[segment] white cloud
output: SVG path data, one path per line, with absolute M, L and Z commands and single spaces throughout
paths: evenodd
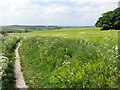
M 36 10 L 39 6 L 35 5 L 33 5 L 29 2 L 31 1 L 25 0 L 1 0 L 0 2 L 0 6 L 3 7 L 2 11 L 5 16 L 17 16 L 17 17 L 30 14 L 31 12 L 35 12 Z
M 52 14 L 59 13 L 57 14 L 62 13 L 64 14 L 65 13 L 69 13 L 70 9 L 68 6 L 64 6 L 57 4 L 53 4 L 49 5 L 45 7 L 43 7 L 44 13 L 47 14 Z
M 93 25 L 94 23 L 101 14 L 101 13 L 106 12 L 106 11 L 115 9 L 117 7 L 117 3 L 119 0 L 83 0 L 0 0 L 0 6 L 2 13 L 2 15 L 1 15 L 3 19 L 4 20 L 2 24 L 14 24 L 12 23 L 21 24 L 51 24 L 76 25 Z M 68 3 L 62 4 L 59 2 L 71 2 L 72 5 L 66 4 Z M 42 5 L 41 1 L 42 2 L 47 5 Z M 57 2 L 59 3 L 54 3 Z M 34 3 L 35 2 L 37 3 Z
M 35 2 L 118 2 L 120 0 L 34 0 L 34 3 Z M 30 0 L 32 1 L 33 1 L 33 0 Z
M 48 13 L 48 15 L 58 13 L 63 13 L 63 14 L 68 12 L 69 11 L 69 7 L 60 5 L 58 4 L 53 4 L 46 6 L 41 6 L 37 4 L 32 4 L 30 1 L 26 0 L 18 0 L 20 1 L 16 0 L 12 0 L 12 2 L 9 0 L 3 0 L 0 2 L 0 6 L 3 7 L 2 13 L 3 12 L 5 16 L 15 16 L 19 17 L 20 16 L 24 16 L 34 14 L 43 14 L 47 15 Z M 3 8 L 7 8 L 7 10 L 6 10 Z

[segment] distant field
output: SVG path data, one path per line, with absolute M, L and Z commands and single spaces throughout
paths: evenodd
M 0 32 L 3 31 L 7 33 L 22 33 L 26 32 L 27 29 L 27 32 L 37 31 L 48 30 L 58 29 L 62 28 L 66 28 L 67 27 L 53 26 L 40 26 L 42 25 L 38 26 L 28 26 L 22 25 L 24 26 L 20 25 L 12 25 L 8 26 L 1 26 L 0 28 Z
M 69 28 L 56 30 L 44 31 L 39 31 L 27 33 L 18 34 L 20 33 L 18 33 L 8 34 L 14 36 L 19 36 L 23 38 L 23 43 L 21 47 L 19 53 L 20 51 L 22 69 L 27 85 L 32 88 L 51 88 L 55 87 L 60 88 L 91 88 L 118 88 L 118 72 L 119 74 L 118 67 L 118 31 L 113 30 L 109 31 L 102 31 L 98 28 L 92 28 Z

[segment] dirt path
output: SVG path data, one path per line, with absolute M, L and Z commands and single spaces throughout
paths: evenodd
M 21 71 L 20 59 L 19 52 L 18 52 L 20 45 L 21 47 L 21 42 L 19 42 L 17 47 L 15 51 L 16 58 L 15 63 L 15 70 L 16 84 L 16 88 L 28 88 L 28 86 L 26 86 L 23 76 L 22 72 Z

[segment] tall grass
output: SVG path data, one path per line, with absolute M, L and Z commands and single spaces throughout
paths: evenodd
M 101 41 L 93 42 L 89 40 L 89 41 L 82 39 L 76 39 L 78 40 L 65 38 L 35 37 L 31 37 L 33 38 L 28 38 L 24 39 L 22 43 L 23 43 L 20 49 L 21 62 L 22 68 L 23 73 L 28 86 L 32 88 L 51 88 L 55 87 L 60 88 L 118 88 L 118 72 L 119 74 L 118 65 L 118 47 L 117 43 L 114 38 L 104 37 Z
M 15 84 L 14 69 L 14 59 L 15 61 L 14 56 L 15 58 L 14 50 L 16 46 L 16 43 L 20 40 L 18 38 L 14 37 L 7 36 L 5 37 L 1 35 L 0 36 L 0 41 L 1 45 L 0 50 L 1 51 L 0 54 L 0 75 L 1 87 L 0 88 L 3 90 L 7 90 L 11 88 L 15 88 Z

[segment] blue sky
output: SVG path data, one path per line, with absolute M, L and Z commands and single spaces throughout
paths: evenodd
M 94 0 L 0 0 L 0 25 L 11 25 L 15 24 L 26 25 L 65 25 L 82 26 L 89 26 L 94 25 L 96 21 L 101 15 L 103 13 L 110 10 L 113 10 L 118 7 L 118 1 L 120 0 L 98 0 L 100 1 Z

